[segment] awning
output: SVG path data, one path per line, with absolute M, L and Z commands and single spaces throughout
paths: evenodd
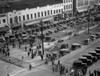
M 0 27 L 0 32 L 4 32 L 9 31 L 9 27 L 7 26 L 3 27 Z
M 78 12 L 83 12 L 88 10 L 86 9 L 82 9 L 84 10 L 78 10 Z
M 38 20 L 36 21 L 30 21 L 26 23 L 25 22 L 25 26 L 27 26 L 35 24 L 41 22 Z

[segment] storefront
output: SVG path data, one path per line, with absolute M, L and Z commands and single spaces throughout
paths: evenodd
M 0 35 L 5 35 L 5 33 L 9 32 L 9 27 L 7 26 L 3 27 L 0 27 Z

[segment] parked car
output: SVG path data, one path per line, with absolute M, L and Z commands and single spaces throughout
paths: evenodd
M 92 60 L 88 59 L 86 58 L 88 57 L 80 57 L 79 60 L 80 60 L 84 63 L 86 63 L 89 67 L 92 63 Z
M 68 44 L 61 44 L 61 49 L 68 48 Z
M 100 49 L 100 46 L 97 46 L 96 49 Z
M 81 44 L 77 43 L 73 43 L 71 46 L 71 50 L 76 50 L 77 48 L 81 48 Z
M 83 57 L 88 57 L 86 58 L 92 60 L 93 63 L 97 61 L 97 57 L 95 57 L 90 54 L 84 54 Z
M 65 40 L 59 39 L 58 42 L 59 43 L 63 42 Z
M 95 57 L 97 57 L 98 60 L 100 57 L 100 55 L 94 51 L 89 51 L 88 53 Z
M 96 38 L 96 36 L 95 35 L 91 35 L 90 38 L 93 42 Z
M 88 45 L 89 44 L 91 40 L 89 39 L 85 39 L 83 42 L 84 45 Z
M 60 49 L 59 52 L 58 52 L 60 57 L 66 55 L 64 54 L 69 53 L 71 52 L 67 49 Z

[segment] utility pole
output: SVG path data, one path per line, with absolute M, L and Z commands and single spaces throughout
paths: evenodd
M 90 28 L 89 30 L 90 22 L 90 17 L 91 13 L 89 12 L 91 12 L 89 7 L 91 6 L 88 6 L 88 35 L 90 32 Z
M 44 39 L 43 28 L 43 23 L 41 19 L 40 23 L 41 27 L 40 28 L 41 34 L 40 38 L 42 42 L 42 53 L 44 56 Z

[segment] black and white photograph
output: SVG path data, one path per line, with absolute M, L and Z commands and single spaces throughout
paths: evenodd
M 100 0 L 0 0 L 0 76 L 100 76 L 100 22 L 99 24 L 100 18 Z

